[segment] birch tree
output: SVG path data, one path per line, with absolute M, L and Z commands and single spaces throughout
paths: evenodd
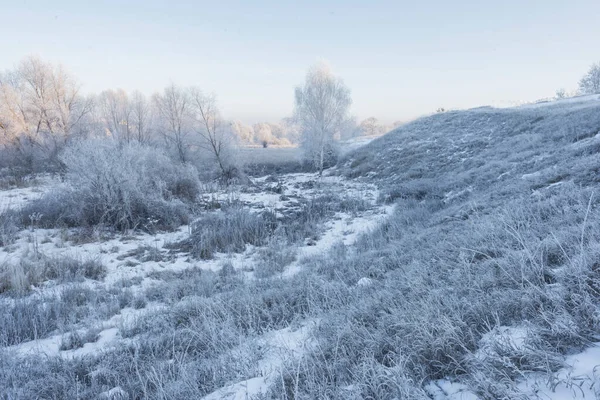
M 579 83 L 579 90 L 581 94 L 600 94 L 600 63 L 596 63 L 591 66 L 589 70 L 582 78 Z
M 329 68 L 323 64 L 319 64 L 309 69 L 303 86 L 297 87 L 295 93 L 295 108 L 294 115 L 299 125 L 301 134 L 301 143 L 304 153 L 305 159 L 313 165 L 321 176 L 327 163 L 335 158 L 335 139 L 340 135 L 340 130 L 348 116 L 348 111 L 352 102 L 349 89 L 340 78 L 335 77 Z

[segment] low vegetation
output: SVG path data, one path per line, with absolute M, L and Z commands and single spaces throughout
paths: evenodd
M 121 395 L 127 398 L 177 399 L 200 398 L 223 388 L 230 390 L 250 379 L 265 386 L 257 399 L 431 399 L 440 380 L 449 380 L 480 399 L 533 398 L 544 388 L 527 386 L 528 378 L 541 375 L 551 388 L 575 384 L 554 374 L 566 365 L 565 354 L 577 353 L 597 342 L 600 329 L 600 157 L 600 115 L 598 103 L 584 100 L 532 108 L 447 111 L 409 124 L 346 155 L 332 173 L 379 188 L 378 206 L 350 192 L 329 191 L 320 180 L 297 181 L 299 195 L 288 196 L 283 188 L 264 195 L 278 206 L 250 205 L 240 199 L 220 203 L 219 209 L 194 208 L 199 188 L 183 166 L 163 166 L 160 156 L 144 146 L 131 151 L 142 156 L 121 157 L 129 147 L 114 148 L 132 176 L 112 178 L 108 168 L 97 175 L 115 184 L 94 186 L 95 179 L 71 174 L 84 169 L 65 162 L 67 191 L 79 206 L 59 207 L 48 202 L 33 202 L 12 213 L 17 216 L 42 215 L 29 221 L 30 234 L 43 227 L 101 225 L 117 230 L 143 229 L 143 239 L 124 235 L 119 265 L 39 256 L 35 264 L 21 264 L 22 273 L 6 268 L 0 311 L 0 385 L 11 398 L 94 398 Z M 374 217 L 373 208 L 391 210 L 393 204 L 393 213 L 351 242 L 344 234 L 328 247 L 319 241 L 335 218 Z M 120 332 L 111 345 L 83 356 L 66 357 L 66 351 L 92 347 L 107 320 Z M 27 341 L 53 338 L 60 348 L 58 354 L 44 357 L 22 351 Z M 309 333 L 276 363 L 274 357 L 285 352 L 268 341 L 305 328 Z M 189 232 L 178 232 L 178 240 L 168 244 L 160 230 L 189 222 Z M 124 211 L 115 212 L 99 197 L 103 190 L 126 197 L 111 197 Z M 581 392 L 598 386 L 598 376 L 576 377 Z M 5 236 L 6 243 L 19 243 L 20 227 Z M 86 210 L 85 217 L 69 219 L 68 210 Z M 123 274 L 123 280 L 104 278 L 109 270 Z M 125 199 L 138 199 L 140 207 L 124 207 Z M 154 188 L 149 192 L 134 187 L 137 180 Z M 170 206 L 186 211 L 173 217 Z M 41 209 L 43 204 L 61 211 Z M 121 312 L 117 323 L 110 319 Z
M 200 184 L 193 169 L 173 163 L 157 149 L 136 143 L 125 144 L 107 141 L 82 141 L 72 145 L 60 156 L 65 170 L 65 185 L 26 205 L 21 211 L 23 223 L 28 224 L 32 216 L 38 216 L 35 221 L 38 226 L 48 228 L 64 226 L 73 227 L 83 227 L 101 225 L 117 230 L 139 229 L 149 231 L 157 229 L 173 229 L 189 221 L 190 211 L 200 192 Z

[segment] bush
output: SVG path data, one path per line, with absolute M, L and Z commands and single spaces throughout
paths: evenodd
M 194 170 L 190 167 L 174 164 L 161 152 L 154 148 L 137 143 L 124 144 L 107 140 L 78 141 L 64 150 L 60 157 L 65 169 L 65 186 L 24 207 L 21 213 L 25 222 L 30 215 L 41 214 L 40 226 L 51 228 L 57 225 L 78 226 L 105 225 L 119 230 L 136 229 L 151 230 L 155 228 L 172 229 L 188 221 L 191 203 L 195 201 L 200 191 L 200 185 Z

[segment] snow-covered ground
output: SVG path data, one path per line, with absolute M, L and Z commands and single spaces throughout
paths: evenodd
M 594 343 L 593 345 L 578 353 L 566 357 L 565 361 L 566 367 L 549 376 L 542 374 L 530 374 L 522 379 L 518 387 L 528 398 L 544 400 L 589 399 L 600 399 L 600 389 L 597 385 L 600 374 L 600 343 Z M 446 379 L 442 379 L 430 383 L 425 387 L 434 400 L 475 400 L 479 399 L 466 385 Z
M 261 375 L 232 384 L 222 388 L 204 397 L 204 400 L 244 400 L 253 398 L 267 393 L 268 389 L 283 372 L 286 362 L 291 363 L 300 358 L 307 349 L 311 347 L 310 333 L 317 323 L 316 321 L 311 321 L 296 329 L 287 328 L 269 333 L 265 337 L 261 339 L 260 344 L 266 351 L 264 356 L 259 362 L 259 370 Z
M 58 179 L 48 175 L 44 175 L 36 178 L 34 182 L 31 182 L 31 186 L 20 188 L 16 188 L 8 190 L 0 190 L 0 212 L 10 209 L 17 209 L 21 207 L 29 201 L 40 198 L 43 194 L 59 182 Z
M 107 288 L 124 281 L 132 282 L 129 288 L 133 293 L 140 292 L 156 283 L 151 273 L 166 271 L 179 272 L 192 268 L 218 271 L 226 260 L 239 270 L 253 263 L 257 248 L 250 246 L 240 254 L 219 254 L 212 260 L 199 260 L 191 258 L 187 253 L 171 250 L 168 245 L 182 241 L 189 236 L 190 226 L 183 226 L 174 232 L 114 234 L 98 233 L 96 240 L 79 243 L 74 240 L 69 229 L 41 229 L 33 227 L 19 232 L 16 243 L 0 249 L 0 265 L 18 265 L 22 260 L 36 258 L 57 258 L 66 257 L 78 260 L 96 260 L 106 266 L 108 272 L 102 282 L 86 280 L 86 284 L 93 288 Z M 392 206 L 381 206 L 376 204 L 378 192 L 375 186 L 346 180 L 337 176 L 325 176 L 320 178 L 313 174 L 288 174 L 274 178 L 264 177 L 256 179 L 252 187 L 244 189 L 227 189 L 204 194 L 205 199 L 221 202 L 236 201 L 257 212 L 266 209 L 274 210 L 280 214 L 298 205 L 301 200 L 313 198 L 324 192 L 341 194 L 362 199 L 373 205 L 371 209 L 360 214 L 337 213 L 334 218 L 325 223 L 320 238 L 316 241 L 299 245 L 296 259 L 284 272 L 283 276 L 291 276 L 299 271 L 304 258 L 326 252 L 335 244 L 341 242 L 350 247 L 359 235 L 373 228 L 392 210 Z M 43 354 L 49 356 L 73 357 L 99 351 L 122 339 L 118 328 L 141 314 L 160 309 L 161 305 L 150 303 L 140 311 L 125 307 L 120 313 L 105 321 L 96 321 L 99 339 L 74 350 L 59 350 L 64 335 L 59 332 L 49 337 L 19 344 L 11 347 L 18 354 Z M 225 388 L 208 398 L 226 398 L 225 393 L 247 393 L 265 390 L 271 375 L 281 366 L 283 361 L 299 351 L 305 345 L 313 323 L 308 323 L 296 330 L 286 329 L 271 334 L 266 338 L 264 346 L 269 349 L 261 366 L 262 376 Z M 39 197 L 52 188 L 53 181 L 47 180 L 39 186 L 23 189 L 1 190 L 0 197 L 13 209 L 21 206 L 28 201 Z M 57 286 L 51 283 L 34 288 L 34 293 L 41 295 L 46 291 L 56 290 Z M 159 255 L 158 260 L 144 261 L 142 256 L 150 250 Z

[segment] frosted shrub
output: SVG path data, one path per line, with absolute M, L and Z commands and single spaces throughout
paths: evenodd
M 156 228 L 172 228 L 187 222 L 190 205 L 199 193 L 199 182 L 193 169 L 183 165 L 175 164 L 165 155 L 157 149 L 137 143 L 125 144 L 107 140 L 76 141 L 59 156 L 66 170 L 65 176 L 66 186 L 59 192 L 50 193 L 39 201 L 33 203 L 22 211 L 25 216 L 37 211 L 43 215 L 41 225 L 51 226 L 61 223 L 71 226 L 86 226 L 102 224 L 121 230 L 138 228 L 148 230 Z

